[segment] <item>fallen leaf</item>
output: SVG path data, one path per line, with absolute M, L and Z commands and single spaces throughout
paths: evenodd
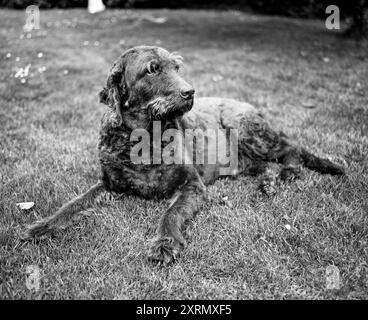
M 146 17 L 147 20 L 154 23 L 158 24 L 162 24 L 166 22 L 167 20 L 167 18 L 165 17 L 156 17 L 158 18 L 152 17 Z
M 312 101 L 309 100 L 307 101 L 302 102 L 302 107 L 310 109 L 316 108 L 316 104 Z
M 16 203 L 17 206 L 22 210 L 27 210 L 31 209 L 34 205 L 34 202 L 24 202 L 20 203 Z
M 31 291 L 35 291 L 35 292 L 39 291 L 40 287 L 40 268 L 36 265 L 30 265 L 26 267 L 26 287 Z
M 341 287 L 341 280 L 340 271 L 338 267 L 333 265 L 329 265 L 326 269 L 326 289 L 329 290 L 339 290 Z

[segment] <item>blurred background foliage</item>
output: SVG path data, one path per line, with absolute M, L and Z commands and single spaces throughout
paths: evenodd
M 325 10 L 327 6 L 332 4 L 338 6 L 340 10 L 341 19 L 351 18 L 352 22 L 346 34 L 353 35 L 358 35 L 368 34 L 368 19 L 367 14 L 368 0 L 333 0 L 265 0 L 234 0 L 230 1 L 216 0 L 103 0 L 104 4 L 109 8 L 163 8 L 222 9 L 227 9 L 248 10 L 262 14 L 279 15 L 306 18 L 326 18 Z M 23 9 L 30 5 L 34 4 L 44 9 L 51 8 L 66 8 L 87 7 L 88 0 L 0 0 L 0 7 L 5 7 L 19 9 Z
M 288 0 L 234 0 L 230 1 L 216 0 L 102 0 L 107 7 L 114 8 L 201 8 L 224 9 L 228 8 L 251 9 L 261 13 L 303 17 L 313 17 L 325 15 L 325 7 L 332 4 L 339 6 L 341 11 L 345 11 L 356 5 L 362 5 L 367 7 L 367 0 L 352 0 L 348 1 L 344 0 Z M 34 3 L 42 8 L 52 8 L 56 7 L 61 8 L 87 7 L 88 0 L 0 0 L 0 6 L 12 8 L 24 8 Z

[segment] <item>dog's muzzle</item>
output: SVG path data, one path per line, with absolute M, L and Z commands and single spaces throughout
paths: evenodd
M 184 99 L 181 94 L 179 99 L 174 97 L 162 98 L 157 98 L 148 104 L 148 110 L 153 120 L 164 120 L 173 119 L 184 114 L 192 109 L 194 100 L 193 97 L 194 91 L 193 89 L 193 93 L 187 94 Z

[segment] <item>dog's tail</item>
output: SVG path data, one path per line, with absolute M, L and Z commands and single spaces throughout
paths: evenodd
M 303 148 L 302 147 L 301 153 L 301 157 L 303 161 L 305 166 L 310 169 L 321 173 L 323 174 L 340 175 L 344 174 L 345 172 L 344 168 L 331 162 L 330 160 L 320 158 L 314 155 Z
M 23 234 L 21 234 L 21 238 L 25 240 L 40 236 L 47 233 L 51 232 L 61 227 L 67 226 L 72 220 L 75 215 L 91 206 L 95 198 L 105 189 L 102 181 L 100 181 L 92 186 L 89 190 L 73 199 L 61 207 L 55 214 L 51 216 L 38 221 L 31 225 L 27 227 Z

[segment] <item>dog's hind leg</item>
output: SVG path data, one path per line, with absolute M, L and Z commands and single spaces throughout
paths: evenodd
M 259 176 L 258 180 L 259 182 L 258 186 L 260 190 L 260 191 L 269 196 L 270 196 L 274 195 L 277 191 L 277 185 L 278 187 L 280 181 L 280 177 L 282 170 L 279 164 L 270 162 L 271 163 L 268 163 L 263 173 Z
M 289 145 L 285 147 L 283 151 L 283 155 L 278 159 L 282 164 L 282 168 L 280 172 L 280 176 L 281 180 L 287 181 L 291 181 L 300 177 L 301 175 L 301 168 L 303 164 L 303 161 L 301 157 L 300 150 L 297 148 Z
M 61 207 L 55 214 L 51 216 L 38 221 L 31 225 L 27 227 L 23 234 L 22 233 L 21 238 L 25 240 L 40 236 L 47 233 L 51 232 L 57 229 L 67 225 L 71 222 L 73 218 L 77 213 L 86 209 L 91 205 L 98 194 L 104 190 L 104 185 L 102 181 L 99 181 L 87 191 L 73 199 Z
M 291 145 L 287 140 L 282 139 L 282 140 L 276 152 L 270 154 L 274 155 L 269 160 L 276 160 L 276 163 L 272 162 L 269 162 L 265 171 L 260 177 L 260 190 L 269 195 L 276 193 L 276 187 L 280 181 L 292 181 L 301 177 L 302 171 L 302 165 L 308 168 L 324 174 L 330 174 L 335 175 L 344 174 L 344 168 L 333 163 L 329 160 L 320 158 L 314 155 L 302 148 Z
M 303 148 L 302 148 L 300 154 L 302 159 L 305 166 L 310 169 L 318 172 L 323 174 L 340 175 L 344 174 L 346 172 L 345 171 L 343 167 L 336 164 L 327 159 L 320 158 L 314 155 Z
M 323 174 L 340 175 L 346 173 L 343 167 L 336 164 L 327 159 L 320 158 L 307 151 L 307 150 L 301 147 L 297 147 L 289 145 L 284 148 L 282 155 L 279 159 L 283 163 L 283 168 L 280 175 L 283 180 L 291 180 L 300 176 L 301 170 L 301 166 L 305 166 L 307 168 L 318 172 Z

